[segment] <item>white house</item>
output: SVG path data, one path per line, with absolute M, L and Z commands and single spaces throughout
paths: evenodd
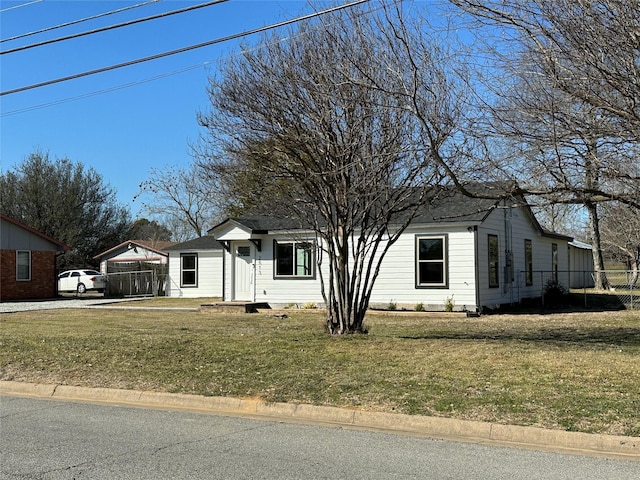
M 569 287 L 569 243 L 573 238 L 543 230 L 522 197 L 501 200 L 472 198 L 455 193 L 435 204 L 426 207 L 389 250 L 383 262 L 372 293 L 371 306 L 384 306 L 392 302 L 400 308 L 412 309 L 419 304 L 429 310 L 443 310 L 446 303 L 453 303 L 455 310 L 477 311 L 540 296 L 547 283 L 554 281 Z M 291 304 L 323 304 L 318 258 L 323 253 L 321 240 L 311 231 L 298 228 L 289 220 L 263 216 L 227 219 L 208 232 L 224 246 L 222 295 L 225 301 L 239 301 L 267 303 L 274 307 Z
M 192 298 L 203 297 L 223 297 L 223 280 L 224 276 L 223 249 L 222 245 L 212 236 L 205 236 L 174 245 L 165 249 L 169 256 L 169 272 L 167 282 L 167 296 Z

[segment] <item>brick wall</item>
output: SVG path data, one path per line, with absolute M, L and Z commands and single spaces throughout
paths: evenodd
M 55 273 L 56 257 L 56 251 L 31 251 L 31 281 L 16 281 L 16 250 L 0 250 L 0 301 L 18 300 L 25 299 L 38 299 L 55 297 L 56 293 L 56 277 Z

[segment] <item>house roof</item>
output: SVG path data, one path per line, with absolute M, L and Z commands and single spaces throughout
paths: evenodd
M 36 235 L 53 244 L 62 248 L 63 251 L 67 251 L 71 248 L 63 243 L 56 240 L 49 236 L 44 234 L 25 224 L 3 213 L 0 213 L 0 218 Z
M 496 196 L 505 196 L 505 184 L 492 183 L 490 188 L 485 185 L 483 191 L 485 195 L 494 194 L 493 198 L 482 198 L 466 196 L 456 189 L 445 188 L 437 192 L 431 202 L 424 205 L 414 218 L 412 223 L 426 224 L 443 223 L 481 223 L 496 206 L 500 200 Z M 278 230 L 294 230 L 308 227 L 301 224 L 296 218 L 279 218 L 262 214 L 249 214 L 245 216 L 228 219 L 208 231 L 211 233 L 223 225 L 234 223 L 243 227 L 253 234 L 263 234 Z M 498 188 L 499 184 L 504 188 Z M 472 186 L 469 190 L 474 191 Z
M 235 223 L 241 226 L 255 234 L 265 234 L 275 230 L 294 230 L 304 228 L 297 220 L 290 218 L 280 218 L 264 215 L 250 215 L 246 216 L 228 219 L 213 227 L 209 231 L 209 233 L 213 232 L 219 227 L 225 224 L 231 223 Z
M 545 236 L 572 240 L 569 236 L 559 234 L 543 229 L 535 217 L 524 197 L 514 182 L 489 182 L 485 183 L 471 183 L 465 186 L 468 192 L 478 196 L 467 196 L 455 187 L 445 187 L 434 192 L 431 201 L 422 206 L 410 223 L 415 224 L 452 224 L 477 225 L 483 222 L 493 210 L 499 208 L 502 201 L 507 199 L 511 202 L 510 206 L 518 206 L 525 210 L 540 233 Z M 212 233 L 221 227 L 234 223 L 246 229 L 252 234 L 264 234 L 275 231 L 304 229 L 309 227 L 300 224 L 298 220 L 291 218 L 278 218 L 262 214 L 258 214 L 228 219 L 208 231 Z
M 136 240 L 129 240 L 119 244 L 114 247 L 99 254 L 93 257 L 95 259 L 99 259 L 110 255 L 110 254 L 115 252 L 130 245 L 138 246 L 154 252 L 164 256 L 168 256 L 165 252 L 166 248 L 176 244 L 176 242 L 158 241 Z
M 197 250 L 216 250 L 224 248 L 213 236 L 207 235 L 202 237 L 201 237 L 180 243 L 178 243 L 166 248 L 165 251 Z
M 569 241 L 569 245 L 575 248 L 581 249 L 584 250 L 593 250 L 593 249 L 592 245 L 582 242 L 578 240 L 574 240 L 570 242 Z

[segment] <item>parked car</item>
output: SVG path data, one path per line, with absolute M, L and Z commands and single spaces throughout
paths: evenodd
M 65 271 L 58 275 L 58 292 L 70 292 L 84 293 L 91 290 L 97 291 L 101 293 L 105 290 L 107 282 L 107 277 L 99 272 L 94 270 L 86 270 L 81 269 Z

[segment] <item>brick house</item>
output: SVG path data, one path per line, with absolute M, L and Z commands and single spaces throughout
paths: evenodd
M 56 276 L 56 256 L 68 250 L 67 246 L 4 214 L 0 213 L 0 301 L 31 299 L 53 298 L 57 295 Z

